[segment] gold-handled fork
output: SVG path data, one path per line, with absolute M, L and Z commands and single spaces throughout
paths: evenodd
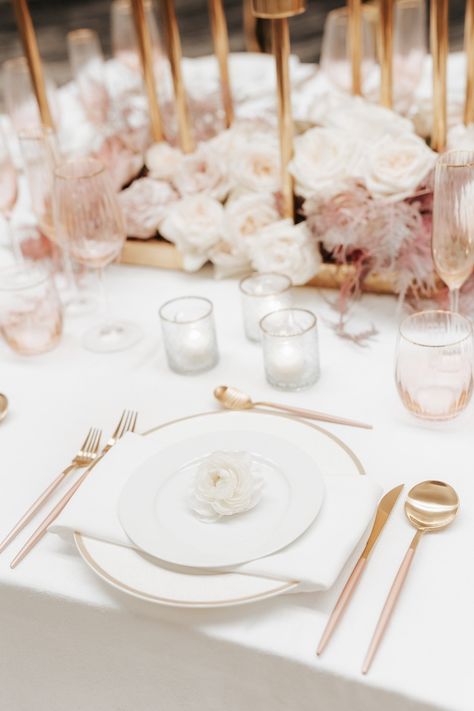
M 9 545 L 26 526 L 49 499 L 52 494 L 71 473 L 77 469 L 88 467 L 96 458 L 99 450 L 102 431 L 91 427 L 79 450 L 70 463 L 50 484 L 38 497 L 6 536 L 0 544 L 0 553 Z
M 126 432 L 134 432 L 138 415 L 136 412 L 125 410 L 122 415 L 118 424 L 115 430 L 101 452 L 76 482 L 69 489 L 38 527 L 15 557 L 10 564 L 10 568 L 15 568 L 28 554 L 44 536 L 48 528 L 59 515 L 86 478 L 96 465 Z

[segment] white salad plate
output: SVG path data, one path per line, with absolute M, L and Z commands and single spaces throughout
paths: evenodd
M 80 555 L 93 572 L 109 585 L 132 597 L 166 606 L 192 608 L 205 608 L 224 607 L 259 601 L 290 591 L 298 586 L 298 581 L 278 580 L 235 573 L 188 571 L 167 564 L 159 565 L 156 560 L 145 554 L 131 548 L 93 539 L 76 533 L 74 537 Z M 225 433 L 251 429 L 256 433 L 273 436 L 292 445 L 317 461 L 319 471 L 326 476 L 333 474 L 351 476 L 365 474 L 362 464 L 351 450 L 337 437 L 312 423 L 294 418 L 266 412 L 249 411 L 245 412 L 217 412 L 200 414 L 163 424 L 144 434 L 155 441 L 158 449 L 167 448 L 194 437 L 199 437 L 218 432 Z
M 317 465 L 317 460 L 290 441 L 255 429 L 248 418 L 248 428 L 228 431 L 212 431 L 161 449 L 142 464 L 126 483 L 120 496 L 118 512 L 121 525 L 136 547 L 166 563 L 193 568 L 228 568 L 269 555 L 287 546 L 305 532 L 315 519 L 322 505 L 325 490 L 324 479 Z M 224 517 L 212 522 L 203 520 L 193 510 L 193 487 L 199 466 L 216 450 L 228 453 L 247 453 L 258 469 L 257 475 L 263 484 L 259 501 L 251 510 Z

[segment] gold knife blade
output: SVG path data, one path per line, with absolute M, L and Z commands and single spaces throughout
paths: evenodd
M 368 558 L 393 508 L 405 484 L 401 484 L 388 492 L 383 496 L 378 505 L 375 520 L 372 529 L 365 547 L 360 557 Z
M 343 589 L 329 618 L 318 645 L 317 651 L 317 655 L 320 655 L 326 646 L 334 631 L 352 595 L 353 591 L 361 576 L 368 558 L 405 484 L 401 484 L 388 492 L 383 496 L 378 505 L 375 520 L 366 545 L 356 564 Z

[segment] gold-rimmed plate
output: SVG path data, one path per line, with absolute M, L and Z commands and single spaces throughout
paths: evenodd
M 298 581 L 284 581 L 230 573 L 183 572 L 170 566 L 158 566 L 155 560 L 136 550 L 88 538 L 77 533 L 74 538 L 79 552 L 86 564 L 105 582 L 128 595 L 165 606 L 196 608 L 224 607 L 253 602 L 288 592 L 298 586 Z M 244 412 L 220 412 L 204 413 L 166 423 L 144 433 L 148 437 L 155 437 L 160 445 L 174 445 L 190 437 L 217 431 L 227 431 L 251 424 L 254 430 L 275 436 L 290 442 L 314 458 L 323 474 L 355 475 L 365 473 L 362 465 L 356 456 L 341 440 L 317 425 L 275 413 L 248 411 Z

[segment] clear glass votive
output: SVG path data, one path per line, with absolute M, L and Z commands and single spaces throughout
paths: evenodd
M 418 417 L 430 420 L 443 420 L 453 418 L 466 408 L 471 398 L 473 386 L 473 337 L 471 323 L 459 314 L 448 311 L 432 310 L 414 314 L 406 318 L 401 324 L 398 337 L 395 372 L 396 384 L 402 402 L 409 411 Z
M 316 316 L 309 310 L 297 308 L 287 308 L 267 314 L 261 321 L 260 326 L 262 334 L 264 362 L 266 377 L 269 383 L 278 388 L 288 390 L 297 390 L 306 388 L 314 384 L 318 380 L 320 373 L 319 347 Z
M 242 297 L 242 309 L 245 334 L 250 341 L 261 341 L 260 321 L 266 314 L 291 306 L 291 292 L 292 282 L 288 276 L 276 273 L 261 273 L 244 277 L 239 284 Z
M 173 371 L 183 374 L 203 372 L 212 368 L 217 364 L 219 358 L 213 313 L 213 304 L 208 298 L 191 296 L 177 298 L 164 303 L 159 312 L 166 354 L 169 366 Z
M 54 282 L 48 270 L 40 265 L 25 262 L 0 270 L 0 333 L 11 348 L 18 353 L 24 355 L 37 355 L 48 351 L 55 347 L 61 338 L 63 322 L 61 305 Z

